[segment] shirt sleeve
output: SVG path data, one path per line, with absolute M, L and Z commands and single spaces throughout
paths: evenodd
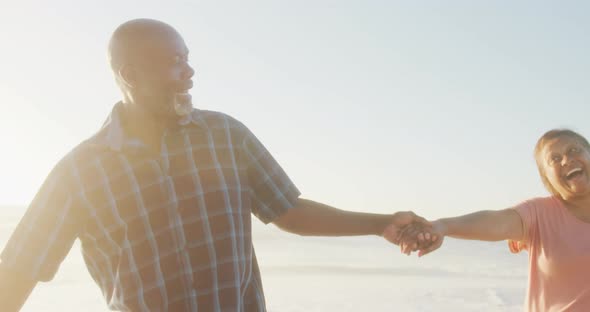
M 522 247 L 523 248 L 528 250 L 533 242 L 537 241 L 538 237 L 538 217 L 540 202 L 544 199 L 540 198 L 535 198 L 523 202 L 514 207 L 514 208 L 520 216 L 522 221 L 524 238 L 519 242 Z
M 300 194 L 300 192 L 278 163 L 269 152 L 255 136 L 245 127 L 245 135 L 243 143 L 243 149 L 245 153 L 247 164 L 247 172 L 251 187 L 252 209 L 253 214 L 263 222 L 268 223 L 272 221 L 294 206 Z
M 71 248 L 78 235 L 82 217 L 82 212 L 74 203 L 72 194 L 75 188 L 62 160 L 62 162 L 52 170 L 33 200 L 8 241 L 0 256 L 1 265 L 7 269 L 18 271 L 35 281 L 49 281 L 53 278 L 59 266 Z

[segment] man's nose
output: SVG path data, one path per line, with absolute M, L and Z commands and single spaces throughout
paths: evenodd
M 183 79 L 188 80 L 186 79 L 191 79 L 194 75 L 195 74 L 195 70 L 187 63 L 186 62 L 186 66 L 183 73 Z

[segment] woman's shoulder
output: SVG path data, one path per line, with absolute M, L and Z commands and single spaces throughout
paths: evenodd
M 560 207 L 561 203 L 559 198 L 555 196 L 545 196 L 543 197 L 536 197 L 528 199 L 522 202 L 515 206 L 515 208 L 526 209 L 534 209 L 532 210 L 541 209 L 556 209 Z
M 528 199 L 520 203 L 514 207 L 516 211 L 520 214 L 524 221 L 531 221 L 546 218 L 550 218 L 561 213 L 562 207 L 561 199 L 555 196 L 546 196 L 544 197 L 536 197 Z

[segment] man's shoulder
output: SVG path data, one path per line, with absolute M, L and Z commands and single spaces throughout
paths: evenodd
M 241 130 L 245 128 L 244 124 L 240 121 L 229 114 L 217 111 L 207 110 L 198 110 L 198 115 L 201 120 L 211 129 L 228 128 L 237 130 Z
M 91 143 L 89 140 L 85 140 L 74 147 L 61 158 L 54 166 L 49 175 L 49 178 L 58 180 L 67 179 L 69 180 L 73 178 L 87 166 L 93 163 L 92 159 L 97 157 L 98 153 L 98 149 L 96 145 Z
M 60 161 L 57 165 L 66 166 L 74 166 L 79 167 L 82 165 L 92 163 L 94 159 L 98 159 L 104 152 L 108 150 L 106 145 L 102 144 L 103 137 L 98 133 L 81 142 L 70 150 Z

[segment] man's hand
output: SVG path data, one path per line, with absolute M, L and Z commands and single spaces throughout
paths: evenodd
M 420 224 L 415 223 L 408 226 L 400 233 L 400 246 L 402 253 L 409 254 L 414 251 L 418 251 L 418 256 L 421 257 L 437 249 L 441 246 L 446 234 L 446 227 L 443 222 L 439 221 L 431 222 L 431 227 L 425 228 Z
M 402 242 L 402 238 L 406 236 L 406 242 L 409 242 L 409 237 L 416 237 L 416 247 L 418 247 L 418 243 L 426 243 L 426 240 L 431 240 L 433 237 L 429 233 L 428 229 L 432 227 L 431 223 L 425 219 L 417 215 L 410 211 L 405 212 L 398 212 L 393 215 L 391 222 L 385 229 L 382 234 L 385 239 L 394 244 L 398 245 Z M 410 229 L 412 234 L 409 235 L 405 232 Z

